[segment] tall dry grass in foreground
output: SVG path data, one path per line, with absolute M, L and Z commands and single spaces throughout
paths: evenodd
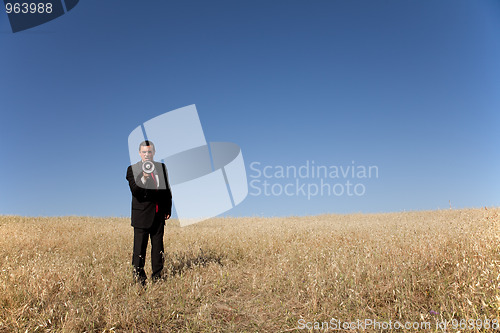
M 176 226 L 176 221 L 168 221 L 165 235 L 167 280 L 143 288 L 132 283 L 131 270 L 132 229 L 128 219 L 103 219 L 78 217 L 48 218 L 0 217 L 0 332 L 279 332 L 302 331 L 298 322 L 324 322 L 336 318 L 343 321 L 371 319 L 380 321 L 423 322 L 434 322 L 455 319 L 498 319 L 500 311 L 500 225 L 499 208 L 378 214 L 329 215 L 286 218 L 218 218 L 183 228 Z M 381 329 L 367 328 L 367 332 Z

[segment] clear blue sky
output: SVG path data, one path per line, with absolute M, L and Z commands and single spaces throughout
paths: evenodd
M 51 215 L 129 216 L 131 196 L 124 176 L 129 160 L 127 142 L 128 134 L 143 122 L 168 111 L 195 103 L 208 141 L 227 141 L 239 144 L 250 177 L 252 161 L 271 166 L 304 165 L 308 160 L 325 166 L 377 165 L 379 178 L 361 180 L 367 192 L 362 196 L 280 196 L 250 195 L 227 215 L 271 216 L 434 209 L 456 207 L 500 206 L 500 1 L 427 0 L 223 1 L 81 1 L 72 11 L 42 26 L 12 34 L 5 12 L 0 13 L 0 81 L 1 143 L 0 214 Z M 295 182 L 295 179 L 271 179 L 277 183 Z

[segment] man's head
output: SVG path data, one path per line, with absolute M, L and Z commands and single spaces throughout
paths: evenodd
M 142 142 L 141 141 L 139 148 L 139 153 L 142 160 L 142 162 L 149 161 L 153 161 L 153 158 L 155 154 L 155 148 L 153 142 L 147 140 Z

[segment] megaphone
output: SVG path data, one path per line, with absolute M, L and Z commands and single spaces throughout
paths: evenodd
M 155 168 L 155 166 L 153 162 L 149 161 L 145 161 L 144 163 L 143 161 L 142 168 L 143 172 L 147 173 L 149 174 L 154 172 Z

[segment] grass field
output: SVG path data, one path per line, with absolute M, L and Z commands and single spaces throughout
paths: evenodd
M 304 332 L 321 324 L 326 332 L 326 324 L 372 320 L 380 325 L 365 326 L 365 332 L 416 331 L 416 323 L 430 322 L 431 326 L 419 326 L 418 331 L 444 332 L 435 325 L 448 321 L 448 332 L 464 332 L 485 331 L 479 327 L 500 318 L 500 208 L 373 214 L 329 215 L 281 218 L 216 218 L 181 229 L 173 219 L 167 222 L 165 238 L 166 252 L 166 280 L 143 288 L 133 284 L 131 270 L 132 228 L 127 218 L 90 218 L 82 217 L 34 218 L 0 215 L 0 332 Z M 404 330 L 387 325 L 388 321 L 412 324 L 415 328 Z M 452 329 L 452 323 L 465 325 L 467 319 L 467 329 Z M 148 263 L 145 271 L 152 272 Z M 351 324 L 352 331 L 360 330 Z

